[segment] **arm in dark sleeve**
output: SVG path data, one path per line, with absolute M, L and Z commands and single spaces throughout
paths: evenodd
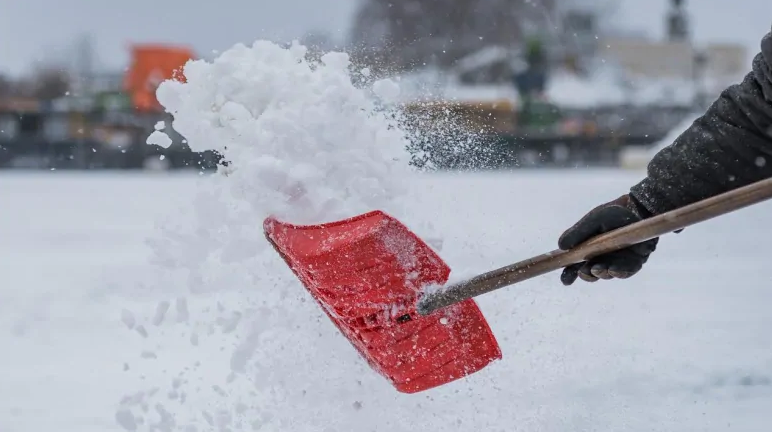
M 772 176 L 772 33 L 768 33 L 761 41 L 761 52 L 754 57 L 751 72 L 747 74 L 742 82 L 725 89 L 704 115 L 700 117 L 669 146 L 657 153 L 648 165 L 646 178 L 631 188 L 631 196 L 651 213 L 659 214 Z

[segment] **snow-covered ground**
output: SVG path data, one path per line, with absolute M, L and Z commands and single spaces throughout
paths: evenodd
M 399 394 L 371 372 L 315 307 L 285 316 L 304 338 L 274 341 L 262 361 L 273 361 L 253 375 L 228 381 L 236 366 L 246 327 L 261 324 L 245 315 L 239 323 L 231 313 L 250 304 L 259 309 L 259 294 L 267 282 L 282 275 L 292 301 L 307 298 L 302 287 L 285 274 L 280 263 L 253 286 L 222 286 L 219 292 L 185 293 L 164 286 L 164 279 L 150 264 L 145 238 L 152 235 L 153 221 L 194 197 L 197 179 L 186 176 L 4 173 L 0 178 L 0 275 L 0 430 L 4 432 L 70 431 L 79 432 L 122 430 L 116 412 L 126 426 L 126 405 L 145 418 L 144 430 L 168 413 L 179 425 L 194 425 L 197 430 L 210 430 L 208 420 L 231 424 L 218 430 L 251 430 L 252 421 L 263 421 L 271 431 L 413 431 L 576 431 L 769 430 L 772 401 L 772 274 L 766 269 L 772 252 L 768 220 L 772 205 L 762 204 L 665 238 L 646 269 L 634 279 L 565 288 L 554 273 L 478 298 L 502 347 L 504 359 L 470 378 L 417 396 Z M 605 171 L 544 171 L 489 175 L 430 176 L 416 182 L 408 196 L 415 213 L 432 218 L 445 239 L 441 254 L 455 270 L 482 271 L 553 248 L 560 231 L 594 203 L 613 197 L 638 178 L 640 173 Z M 267 398 L 260 386 L 285 382 L 288 388 L 275 387 L 276 399 Z M 141 410 L 141 391 L 149 412 Z

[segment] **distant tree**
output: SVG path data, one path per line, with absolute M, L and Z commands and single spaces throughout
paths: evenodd
M 548 44 L 550 55 L 569 58 L 575 62 L 594 53 L 593 45 L 620 0 L 361 0 L 359 8 L 355 14 L 350 35 L 350 51 L 362 62 L 381 67 L 402 70 L 429 65 L 445 69 L 465 56 L 486 47 L 497 46 L 508 48 L 524 47 L 526 41 L 535 37 Z
M 355 16 L 351 37 L 354 46 L 363 52 L 378 53 L 392 64 L 401 68 L 407 68 L 429 64 L 446 67 L 465 55 L 484 47 L 497 44 L 511 46 L 520 43 L 529 27 L 545 26 L 550 21 L 555 9 L 555 0 L 364 0 Z
M 5 97 L 12 96 L 14 92 L 14 86 L 15 88 L 14 81 L 9 77 L 4 75 L 0 75 L 0 98 Z
M 51 100 L 65 96 L 71 87 L 71 79 L 69 74 L 64 68 L 53 66 L 42 66 L 35 71 L 32 76 L 30 82 L 32 96 L 42 99 Z
M 618 10 L 620 0 L 558 0 L 557 18 L 554 30 L 553 44 L 557 46 L 558 56 L 566 67 L 576 73 L 586 72 L 587 62 L 595 57 L 600 39 L 610 30 L 614 29 L 615 25 L 614 15 Z

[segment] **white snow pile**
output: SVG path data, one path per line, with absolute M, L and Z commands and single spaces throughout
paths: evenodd
M 158 269 L 145 289 L 171 293 L 154 311 L 124 311 L 123 317 L 131 317 L 129 326 L 148 341 L 141 357 L 154 360 L 145 369 L 133 368 L 143 388 L 120 401 L 115 420 L 126 430 L 191 431 L 195 430 L 326 431 L 356 430 L 364 424 L 396 432 L 439 423 L 424 416 L 417 402 L 425 398 L 401 395 L 369 368 L 314 302 L 262 235 L 262 221 L 271 214 L 296 223 L 322 222 L 351 216 L 374 209 L 383 209 L 404 221 L 422 237 L 432 234 L 432 227 L 407 212 L 401 199 L 411 177 L 405 149 L 406 137 L 389 114 L 379 110 L 370 90 L 383 99 L 396 97 L 399 89 L 392 82 L 377 82 L 372 90 L 356 88 L 346 53 L 329 53 L 313 66 L 304 60 L 305 48 L 296 44 L 287 49 L 262 40 L 251 47 L 237 45 L 214 60 L 189 62 L 184 69 L 187 82 L 164 82 L 157 92 L 160 103 L 174 116 L 173 127 L 186 138 L 192 150 L 217 149 L 230 164 L 215 176 L 202 178 L 196 200 L 163 222 L 158 236 L 150 241 Z M 467 404 L 465 409 L 474 410 L 476 403 Z
M 187 84 L 168 80 L 158 89 L 158 99 L 174 117 L 173 127 L 186 138 L 193 151 L 218 150 L 233 164 L 228 184 L 241 183 L 241 187 L 249 187 L 248 196 L 243 196 L 255 211 L 293 218 L 297 222 L 317 221 L 321 218 L 334 218 L 377 207 L 397 196 L 403 186 L 397 181 L 406 173 L 394 171 L 408 168 L 404 134 L 393 126 L 385 114 L 376 112 L 374 103 L 365 92 L 355 87 L 348 73 L 348 56 L 343 53 L 329 53 L 322 58 L 323 64 L 313 67 L 304 61 L 306 49 L 298 44 L 285 49 L 261 40 L 252 47 L 239 45 L 225 52 L 211 63 L 200 60 L 188 63 L 185 69 Z M 375 82 L 374 90 L 385 98 L 393 97 L 395 83 Z

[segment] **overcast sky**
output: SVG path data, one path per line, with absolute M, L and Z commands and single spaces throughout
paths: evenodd
M 238 42 L 250 43 L 259 38 L 288 39 L 300 36 L 309 29 L 329 30 L 343 37 L 347 31 L 358 0 L 55 0 L 0 0 L 0 70 L 15 73 L 23 72 L 33 61 L 56 55 L 62 56 L 81 33 L 91 33 L 94 37 L 98 58 L 97 66 L 117 68 L 125 66 L 127 59 L 126 47 L 132 42 L 167 42 L 188 44 L 204 57 L 213 50 L 223 50 Z M 753 52 L 757 51 L 760 38 L 772 27 L 772 0 L 690 0 L 687 4 L 692 15 L 695 38 L 699 41 L 733 41 L 743 43 Z M 663 33 L 663 15 L 669 0 L 621 0 L 614 22 L 632 28 L 646 30 L 653 36 L 661 37 Z

